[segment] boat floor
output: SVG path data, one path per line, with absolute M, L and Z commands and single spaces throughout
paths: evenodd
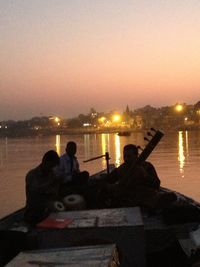
M 167 266 L 168 267 L 178 267 L 191 266 L 188 264 L 191 255 L 191 251 L 197 248 L 197 246 L 191 239 L 191 233 L 198 231 L 199 223 L 197 222 L 191 223 L 177 224 L 167 225 L 163 220 L 161 215 L 150 215 L 143 211 L 142 212 L 142 217 L 144 225 L 145 235 L 145 243 L 147 255 L 146 255 L 148 264 L 146 265 L 149 267 L 157 267 L 155 266 L 163 267 Z M 26 235 L 30 233 L 33 229 L 29 226 L 22 220 L 23 216 L 23 208 L 14 214 L 15 220 L 9 216 L 2 220 L 1 221 L 0 228 L 1 232 L 11 231 L 14 233 L 22 233 Z M 178 264 L 176 261 L 176 265 L 172 265 L 176 260 L 171 261 L 167 256 L 171 255 L 177 258 Z M 28 249 L 37 249 L 37 244 L 28 244 Z M 159 264 L 163 261 L 163 257 L 165 258 L 164 262 L 160 266 Z M 23 243 L 21 249 L 23 251 Z M 199 240 L 200 238 L 200 232 L 199 234 Z

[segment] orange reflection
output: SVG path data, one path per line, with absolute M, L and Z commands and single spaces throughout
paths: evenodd
M 101 134 L 101 141 L 102 155 L 105 155 L 106 152 L 109 152 L 109 134 Z M 102 161 L 102 165 L 103 169 L 106 168 L 106 163 L 105 156 Z
M 115 136 L 115 153 L 116 151 L 115 158 L 115 164 L 117 168 L 120 164 L 120 159 L 121 155 L 120 148 L 120 138 L 116 133 Z
M 186 152 L 186 157 L 190 156 L 189 155 L 189 148 L 188 135 L 188 131 L 186 131 L 185 134 L 185 138 Z
M 84 134 L 84 149 L 85 147 L 84 153 L 85 151 L 84 156 L 86 159 L 90 157 L 90 135 L 88 134 Z
M 60 157 L 61 148 L 60 147 L 60 135 L 56 135 L 56 142 L 55 147 L 56 145 L 56 151 Z
M 179 149 L 178 154 L 179 165 L 180 173 L 181 173 L 183 178 L 184 178 L 184 171 L 185 161 L 184 148 L 183 133 L 182 131 L 179 131 L 178 136 L 178 145 Z

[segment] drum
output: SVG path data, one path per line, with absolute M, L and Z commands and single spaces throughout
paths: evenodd
M 76 194 L 73 194 L 69 195 L 63 198 L 63 202 L 65 206 L 66 210 L 84 210 L 86 207 L 86 203 L 84 197 L 80 195 Z
M 60 212 L 65 211 L 66 210 L 64 204 L 60 201 L 54 201 L 53 206 L 55 210 L 55 211 Z

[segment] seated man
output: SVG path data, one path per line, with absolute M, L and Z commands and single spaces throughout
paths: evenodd
M 77 194 L 82 194 L 85 186 L 87 183 L 89 179 L 89 174 L 86 170 L 81 172 L 79 167 L 79 163 L 76 156 L 75 155 L 77 150 L 77 146 L 75 142 L 71 141 L 67 143 L 66 148 L 66 153 L 63 154 L 60 158 L 60 163 L 56 171 L 57 171 L 60 176 L 62 176 L 63 180 L 62 179 L 61 193 L 60 191 L 61 196 L 64 196 L 68 194 L 79 193 Z
M 34 169 L 30 170 L 26 176 L 26 205 L 24 217 L 25 221 L 33 225 L 40 221 L 49 215 L 50 212 L 53 211 L 53 202 L 58 199 L 59 190 L 60 186 L 60 181 L 59 177 L 55 175 L 53 170 L 55 166 L 59 165 L 59 156 L 54 150 L 50 150 L 43 155 L 42 161 L 40 165 Z
M 124 147 L 123 153 L 124 159 L 124 163 L 114 170 L 108 175 L 106 179 L 106 183 L 102 191 L 110 197 L 111 201 L 110 205 L 119 207 L 126 206 L 139 206 L 148 208 L 152 210 L 159 209 L 164 207 L 170 203 L 176 200 L 176 195 L 172 193 L 164 193 L 160 191 L 160 180 L 153 165 L 149 162 L 138 162 L 138 149 L 134 144 L 129 144 Z
M 136 163 L 138 159 L 138 147 L 132 144 L 127 144 L 129 145 L 124 146 L 123 153 L 124 163 L 122 163 L 119 167 L 115 169 L 107 176 L 106 181 L 109 183 L 118 183 L 122 184 L 126 181 L 124 181 L 124 177 L 130 171 L 133 166 L 134 169 L 134 167 L 139 171 L 138 167 L 139 169 L 140 167 L 140 171 L 142 171 L 146 181 L 142 181 L 148 184 L 150 186 L 156 189 L 159 189 L 160 185 L 160 180 L 154 167 L 150 162 L 145 161 L 141 163 L 140 164 L 140 165 L 136 164 Z

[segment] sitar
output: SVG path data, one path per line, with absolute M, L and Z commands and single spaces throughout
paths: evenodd
M 155 130 L 154 128 L 151 128 L 149 132 L 147 132 L 147 135 L 151 138 L 150 140 L 146 137 L 144 137 L 144 141 L 145 140 L 148 142 L 144 149 L 142 151 L 138 158 L 138 162 L 141 162 L 146 160 L 157 145 L 160 141 L 164 134 L 163 132 L 159 130 Z
M 149 156 L 155 148 L 160 141 L 164 135 L 163 131 L 157 130 L 153 129 L 155 128 L 151 128 L 150 131 L 147 132 L 148 138 L 146 137 L 144 137 L 144 141 L 145 140 L 148 142 L 144 149 L 142 149 L 142 151 L 139 155 L 137 161 L 133 163 L 127 171 L 122 180 L 123 180 L 123 185 L 128 186 L 131 182 L 131 178 L 137 165 L 138 165 L 145 161 Z M 138 148 L 140 148 L 139 146 Z
M 104 202 L 110 203 L 109 206 L 112 205 L 110 206 L 116 205 L 113 203 L 120 203 L 121 199 L 121 198 L 125 197 L 126 199 L 126 194 L 127 190 L 129 190 L 131 184 L 134 177 L 134 172 L 138 171 L 137 170 L 137 166 L 143 163 L 149 156 L 155 148 L 165 134 L 162 131 L 151 128 L 149 132 L 147 132 L 148 138 L 144 136 L 144 140 L 148 142 L 142 151 L 139 155 L 137 160 L 133 163 L 120 180 L 119 183 L 115 184 L 111 184 L 106 186 L 108 195 L 107 194 L 108 199 Z
M 107 184 L 106 179 L 102 181 L 100 179 L 100 183 L 97 183 L 97 184 L 98 189 L 96 193 L 98 206 L 100 207 L 106 207 L 117 206 L 117 203 L 120 203 L 121 199 L 126 193 L 126 189 L 129 188 L 129 183 L 130 185 L 134 176 L 134 172 L 137 166 L 141 164 L 148 158 L 151 153 L 155 148 L 160 141 L 164 134 L 162 131 L 151 128 L 149 132 L 147 132 L 148 138 L 147 137 L 143 138 L 148 142 L 145 147 L 139 155 L 137 160 L 133 163 L 122 178 L 121 181 L 124 181 L 123 182 L 115 184 Z M 87 161 L 93 160 L 98 158 L 100 157 L 96 157 L 88 160 Z

